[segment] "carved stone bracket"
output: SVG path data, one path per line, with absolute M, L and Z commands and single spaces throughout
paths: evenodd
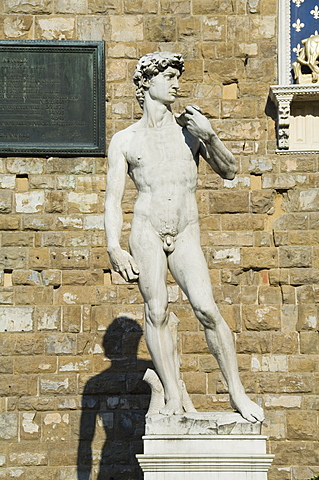
M 298 100 L 307 101 L 311 101 L 315 99 L 319 99 L 319 85 L 298 85 L 270 86 L 270 97 L 277 107 L 277 133 L 278 151 L 285 151 L 289 150 L 289 137 L 290 113 L 291 103 Z

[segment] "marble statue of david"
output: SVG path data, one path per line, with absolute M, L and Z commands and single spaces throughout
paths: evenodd
M 244 418 L 252 422 L 263 421 L 263 410 L 248 398 L 239 377 L 236 354 L 231 332 L 214 301 L 208 268 L 200 244 L 200 234 L 196 199 L 197 171 L 200 155 L 223 178 L 232 180 L 236 172 L 235 159 L 214 132 L 208 120 L 201 113 L 197 107 L 187 106 L 181 115 L 175 117 L 171 109 L 178 93 L 180 76 L 185 68 L 181 54 L 157 52 L 143 56 L 138 62 L 134 76 L 137 91 L 136 96 L 143 110 L 142 118 L 134 124 L 114 135 L 109 146 L 107 185 L 105 208 L 105 226 L 109 255 L 113 268 L 127 281 L 137 281 L 145 303 L 145 329 L 146 341 L 154 364 L 164 388 L 165 405 L 160 413 L 170 415 L 183 413 L 182 396 L 174 362 L 174 347 L 168 324 L 168 298 L 166 281 L 168 269 L 189 300 L 196 316 L 204 327 L 208 347 L 217 360 L 228 386 L 232 407 L 241 413 Z M 135 205 L 130 237 L 130 254 L 120 248 L 122 221 L 121 203 L 127 172 L 133 180 L 138 191 L 138 197 Z

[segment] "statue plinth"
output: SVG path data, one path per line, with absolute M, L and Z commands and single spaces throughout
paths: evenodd
M 261 422 L 251 423 L 244 419 L 237 413 L 203 413 L 198 412 L 168 416 L 159 414 L 146 417 L 146 426 L 144 440 L 144 454 L 136 455 L 144 474 L 144 480 L 198 480 L 228 480 L 232 478 L 239 480 L 267 480 L 267 473 L 274 456 L 266 453 L 266 437 L 261 435 Z M 230 474 L 236 474 L 235 478 Z

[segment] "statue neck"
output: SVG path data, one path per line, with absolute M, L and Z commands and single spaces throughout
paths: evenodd
M 146 93 L 143 109 L 143 115 L 141 121 L 142 127 L 155 128 L 159 128 L 170 125 L 175 124 L 175 119 L 172 113 L 170 105 L 165 105 L 157 100 L 151 99 Z

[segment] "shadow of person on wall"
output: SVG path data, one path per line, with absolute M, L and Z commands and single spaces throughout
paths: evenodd
M 147 368 L 154 368 L 151 361 L 137 358 L 137 349 L 143 332 L 140 326 L 132 319 L 125 317 L 117 317 L 107 329 L 103 339 L 103 345 L 106 357 L 111 360 L 111 367 L 88 380 L 83 391 L 77 466 L 77 472 L 78 480 L 138 480 L 143 478 L 141 470 L 135 457 L 135 453 L 143 453 L 142 435 L 144 434 L 145 416 L 150 400 L 150 394 L 149 387 L 142 379 Z M 101 446 L 97 452 L 97 445 Z M 96 427 L 102 425 L 103 429 Z M 103 434 L 103 440 L 101 436 L 101 429 Z

